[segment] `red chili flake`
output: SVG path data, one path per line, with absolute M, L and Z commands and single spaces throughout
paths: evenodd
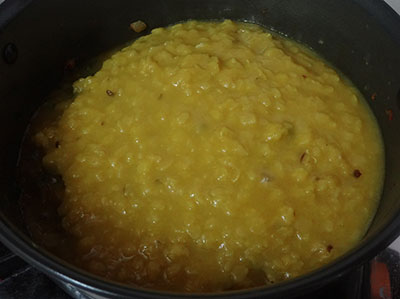
M 361 170 L 355 169 L 353 173 L 354 177 L 358 178 L 363 174 L 359 171 Z
M 377 93 L 375 91 L 371 96 L 371 100 L 374 100 L 372 101 L 376 100 Z
M 303 78 L 307 78 L 307 76 L 303 74 L 302 76 Z
M 107 95 L 109 96 L 113 96 L 114 94 L 114 92 L 110 90 L 106 90 Z
M 330 253 L 333 248 L 333 246 L 332 245 L 328 245 L 327 247 L 327 251 Z
M 390 109 L 386 109 L 385 112 L 388 117 L 388 120 L 391 121 L 393 120 L 393 111 Z
M 74 59 L 70 59 L 68 60 L 67 60 L 64 66 L 64 70 L 69 71 L 73 70 L 76 66 L 76 60 Z
M 304 158 L 306 154 L 305 152 L 301 155 L 300 160 L 300 162 L 303 162 Z

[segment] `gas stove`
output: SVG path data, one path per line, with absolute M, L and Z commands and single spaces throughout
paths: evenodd
M 348 298 L 355 299 L 359 298 L 382 299 L 400 299 L 400 248 L 397 248 L 400 238 L 393 245 L 382 252 L 367 264 L 349 273 L 333 283 L 305 297 L 299 297 L 299 299 L 312 298 L 336 299 L 339 298 L 344 299 Z M 5 299 L 35 299 L 39 298 L 44 299 L 68 299 L 72 298 L 81 299 L 95 299 L 89 294 L 84 294 L 70 285 L 59 282 L 55 282 L 39 271 L 25 262 L 10 251 L 0 243 L 0 298 Z

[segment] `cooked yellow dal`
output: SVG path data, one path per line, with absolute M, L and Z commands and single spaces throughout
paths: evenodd
M 176 291 L 201 292 L 243 288 L 273 283 L 292 278 L 328 263 L 354 246 L 362 238 L 377 207 L 383 178 L 383 147 L 377 123 L 358 92 L 317 56 L 296 43 L 269 33 L 257 25 L 237 23 L 228 20 L 221 23 L 191 21 L 166 28 L 158 28 L 111 57 L 95 75 L 79 80 L 74 84 L 75 98 L 55 123 L 47 126 L 35 135 L 35 141 L 45 149 L 44 165 L 47 169 L 62 176 L 65 186 L 63 202 L 59 209 L 64 229 L 77 240 L 73 248 L 75 265 L 110 279 L 151 288 Z

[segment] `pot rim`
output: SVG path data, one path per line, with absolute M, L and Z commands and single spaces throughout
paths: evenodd
M 400 234 L 400 212 L 395 216 L 387 226 L 377 233 L 376 237 L 362 242 L 346 254 L 334 261 L 316 270 L 294 279 L 279 283 L 274 286 L 266 286 L 236 291 L 230 291 L 215 293 L 180 293 L 164 292 L 125 285 L 103 279 L 69 264 L 38 246 L 26 237 L 20 234 L 15 226 L 4 219 L 4 215 L 1 212 L 0 231 L 0 241 L 23 259 L 46 274 L 57 279 L 75 286 L 86 291 L 109 298 L 133 297 L 148 298 L 222 298 L 227 297 L 231 298 L 270 297 L 279 296 L 284 298 L 304 293 L 322 286 L 342 276 L 352 269 L 371 259 L 393 242 Z

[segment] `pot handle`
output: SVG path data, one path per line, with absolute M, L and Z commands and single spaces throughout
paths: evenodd
M 370 261 L 369 266 L 369 274 L 367 277 L 369 288 L 369 294 L 368 298 L 373 299 L 392 299 L 399 298 L 400 290 L 400 275 L 399 271 L 400 267 L 400 252 L 397 251 L 390 248 L 387 248 L 376 257 Z

